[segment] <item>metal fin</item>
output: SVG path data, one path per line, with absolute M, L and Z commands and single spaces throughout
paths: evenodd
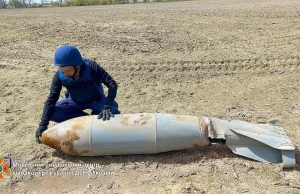
M 226 145 L 236 154 L 256 160 L 263 162 L 269 162 L 274 163 L 283 162 L 283 167 L 286 168 L 295 166 L 295 155 L 294 151 L 295 149 L 287 135 L 285 133 L 279 122 L 259 124 L 254 124 L 242 121 L 235 120 L 230 122 L 222 120 L 213 119 L 213 128 L 218 131 L 223 131 L 225 135 L 226 141 Z

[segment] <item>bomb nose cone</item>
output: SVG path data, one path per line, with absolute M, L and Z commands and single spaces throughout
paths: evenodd
M 80 117 L 68 120 L 64 122 L 59 123 L 43 132 L 41 138 L 41 142 L 46 145 L 59 151 L 72 155 L 81 155 L 82 152 L 85 153 L 89 152 L 90 143 L 89 145 L 91 123 L 92 125 L 93 117 L 85 116 L 84 117 Z M 85 148 L 85 150 L 81 150 L 80 148 Z
M 61 142 L 58 140 L 60 139 L 58 135 L 58 131 L 54 129 L 51 128 L 49 129 L 44 132 L 43 133 L 40 139 L 42 143 L 48 146 L 57 150 L 61 151 L 61 145 L 60 147 Z

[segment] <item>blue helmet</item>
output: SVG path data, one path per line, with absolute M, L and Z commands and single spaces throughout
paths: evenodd
M 69 45 L 63 45 L 56 50 L 54 57 L 54 64 L 57 66 L 78 66 L 82 65 L 84 61 L 83 60 L 79 51 L 75 46 Z

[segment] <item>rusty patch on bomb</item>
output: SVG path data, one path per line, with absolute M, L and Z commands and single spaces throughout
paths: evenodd
M 149 114 L 141 114 L 139 118 L 139 119 L 136 120 L 135 119 L 134 124 L 139 125 L 143 125 L 147 124 L 147 121 L 153 117 Z
M 70 130 L 72 131 L 68 131 L 66 135 L 65 135 L 61 141 L 61 149 L 62 151 L 71 155 L 79 155 L 79 152 L 74 149 L 74 142 L 75 140 L 79 140 L 80 138 L 76 132 L 76 130 Z
M 147 124 L 147 121 L 146 121 L 142 119 L 138 119 L 133 122 L 135 125 L 143 125 Z
M 57 129 L 53 129 L 55 130 L 51 130 L 45 133 L 43 133 L 40 139 L 42 143 L 49 146 L 50 147 L 60 151 L 61 150 L 60 145 L 60 141 L 52 137 L 56 137 L 55 132 L 56 134 Z
M 79 117 L 75 119 L 72 123 L 72 130 L 79 130 L 84 129 L 84 127 L 88 119 L 90 119 L 90 118 L 89 116 L 85 116 L 83 117 Z
M 46 135 L 42 135 L 42 137 L 40 139 L 42 143 L 54 149 L 61 151 L 60 142 L 57 140 Z
M 75 140 L 79 140 L 80 138 L 77 133 L 78 130 L 82 130 L 84 127 L 87 117 L 83 117 L 85 118 L 81 118 L 74 120 L 74 122 L 72 124 L 72 129 L 68 131 L 67 132 L 67 133 L 60 141 L 53 138 L 51 138 L 51 134 L 46 135 L 48 134 L 42 136 L 41 140 L 42 142 L 50 147 L 68 154 L 73 155 L 79 155 L 80 153 L 74 149 L 74 142 Z M 54 133 L 57 129 L 51 132 L 49 133 Z
M 130 126 L 129 121 L 129 116 L 124 117 L 121 121 L 120 124 L 124 126 Z
M 122 121 L 120 123 L 121 125 L 126 126 L 139 126 L 146 125 L 148 120 L 152 118 L 153 117 L 149 114 L 142 114 L 139 116 L 140 117 L 136 119 L 132 122 L 129 121 L 130 116 L 129 118 L 129 116 L 124 117 Z
M 83 117 L 81 118 L 75 119 L 73 123 L 72 124 L 72 129 L 68 131 L 66 135 L 65 135 L 61 141 L 61 145 L 60 143 L 61 149 L 62 151 L 71 155 L 80 155 L 80 154 L 76 149 L 75 151 L 74 145 L 74 141 L 81 139 L 77 133 L 78 130 L 80 130 L 84 129 L 85 124 L 88 118 L 90 117 Z
M 200 118 L 199 117 L 198 122 L 200 127 L 203 133 L 208 133 L 209 127 L 209 119 L 204 117 Z

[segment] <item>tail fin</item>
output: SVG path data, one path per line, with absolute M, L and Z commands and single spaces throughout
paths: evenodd
M 294 167 L 296 163 L 295 158 L 295 149 L 291 142 L 289 138 L 285 133 L 280 122 L 273 122 L 258 124 L 254 124 L 242 121 L 227 121 L 216 119 L 212 119 L 211 124 L 211 130 L 214 130 L 209 134 L 213 134 L 213 138 L 222 138 L 226 139 L 226 145 L 236 154 L 256 160 L 263 162 L 270 162 L 274 163 L 283 162 L 283 167 L 285 168 Z

